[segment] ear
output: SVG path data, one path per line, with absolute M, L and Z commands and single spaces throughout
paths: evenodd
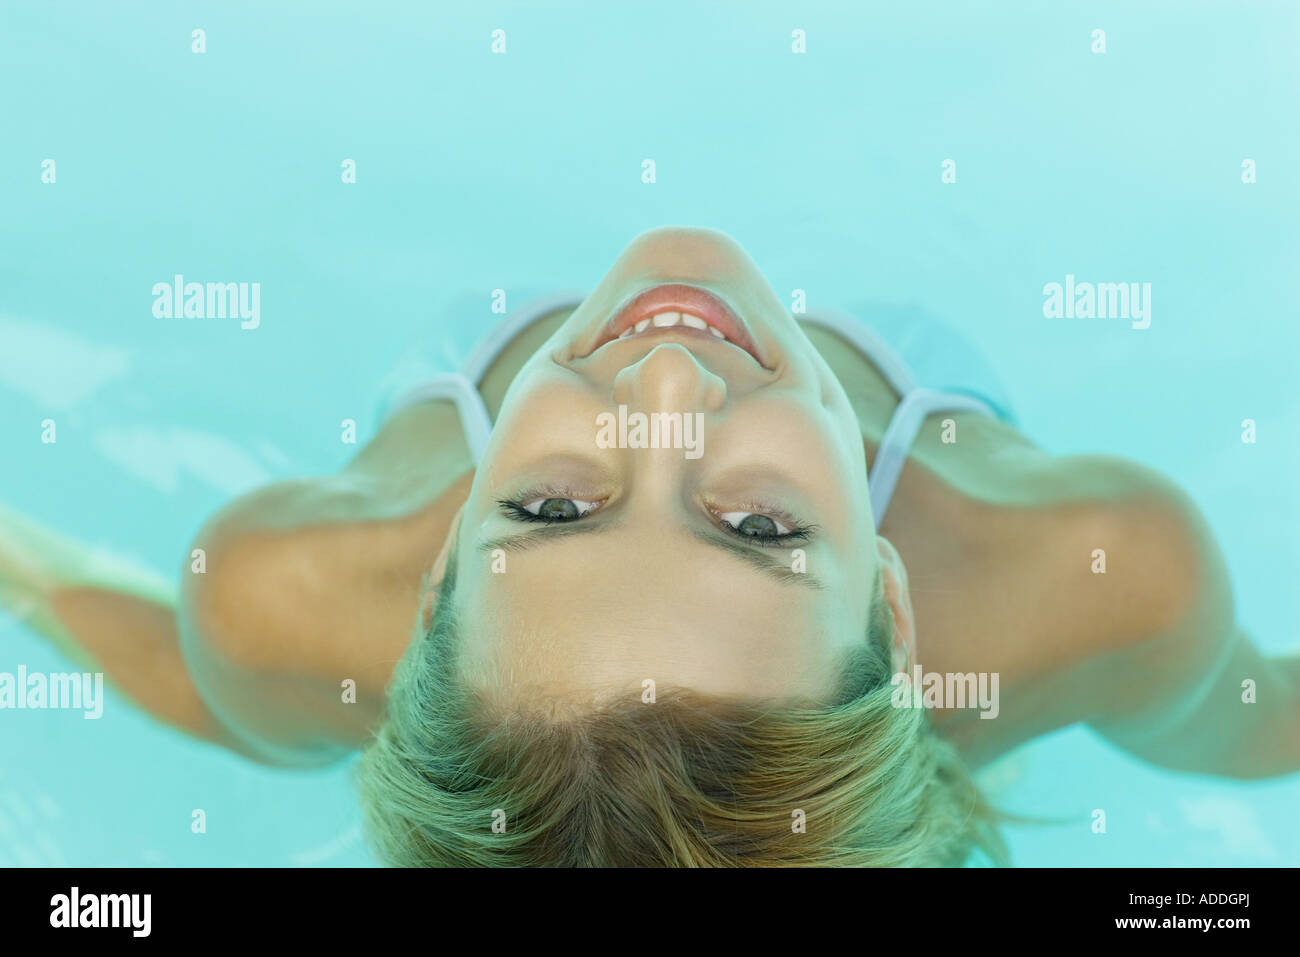
M 893 613 L 894 627 L 892 650 L 893 669 L 896 674 L 906 669 L 909 658 L 913 665 L 918 660 L 915 631 L 915 620 L 908 585 L 908 576 L 900 556 L 892 544 L 883 537 L 877 536 L 877 547 L 883 583 L 884 596 Z
M 438 589 L 446 570 L 451 551 L 455 544 L 460 523 L 467 503 L 462 503 L 450 522 L 443 544 L 431 568 L 425 575 L 421 592 L 421 607 L 420 611 L 423 630 L 428 630 L 438 603 L 439 595 Z

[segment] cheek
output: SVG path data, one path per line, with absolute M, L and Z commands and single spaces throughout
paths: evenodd
M 516 380 L 506 397 L 493 428 L 488 450 L 497 450 L 503 443 L 512 450 L 557 444 L 569 447 L 595 448 L 596 417 L 607 408 L 607 403 L 602 403 L 592 388 L 574 381 L 574 377 L 540 373 Z
M 823 409 L 828 417 L 833 421 L 836 431 L 844 438 L 852 438 L 860 450 L 861 446 L 861 426 L 851 403 L 839 380 L 825 363 L 818 357 L 820 368 L 819 376 L 821 389 L 820 401 Z
M 812 396 L 805 392 L 775 396 L 754 407 L 752 417 L 746 415 L 745 426 L 770 439 L 772 448 L 791 461 L 800 463 L 828 500 L 840 501 L 865 492 L 865 456 L 861 432 L 856 419 L 841 390 Z

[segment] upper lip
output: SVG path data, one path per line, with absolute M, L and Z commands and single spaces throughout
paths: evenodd
M 742 320 L 720 297 L 701 287 L 679 283 L 670 283 L 653 286 L 634 295 L 621 306 L 602 327 L 587 355 L 614 340 L 625 330 L 642 320 L 665 312 L 676 311 L 690 313 L 718 329 L 730 343 L 745 350 L 763 367 L 767 368 L 756 344 Z M 681 325 L 670 327 L 675 331 L 695 333 L 693 329 Z

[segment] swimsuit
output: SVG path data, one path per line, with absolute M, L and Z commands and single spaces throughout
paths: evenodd
M 828 329 L 851 343 L 873 364 L 901 398 L 884 432 L 868 477 L 868 490 L 877 527 L 883 518 L 911 446 L 926 417 L 937 412 L 975 412 L 1015 423 L 1016 419 L 1000 385 L 977 349 L 951 327 L 911 310 L 883 310 L 872 307 L 872 327 L 850 313 L 825 307 L 796 316 L 800 321 Z M 385 387 L 378 418 L 381 422 L 408 406 L 438 397 L 454 401 L 475 464 L 479 463 L 493 426 L 478 388 L 486 371 L 509 344 L 535 321 L 558 310 L 577 308 L 586 298 L 581 292 L 567 291 L 535 298 L 498 324 L 459 361 L 444 347 L 446 369 L 429 360 L 429 349 L 417 349 Z

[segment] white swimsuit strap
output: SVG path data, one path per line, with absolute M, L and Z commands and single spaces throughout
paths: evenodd
M 874 520 L 878 529 L 887 509 L 914 440 L 926 418 L 933 413 L 947 411 L 968 411 L 995 416 L 994 410 L 985 403 L 971 396 L 923 388 L 917 388 L 906 394 L 895 410 L 878 447 L 877 453 L 868 477 L 868 489 Z
M 996 411 L 986 403 L 974 397 L 959 393 L 940 391 L 920 386 L 911 370 L 894 349 L 854 315 L 832 308 L 821 308 L 795 317 L 811 324 L 831 330 L 849 341 L 872 363 L 901 398 L 887 426 L 868 477 L 869 497 L 877 529 L 885 515 L 913 442 L 926 418 L 931 414 L 943 411 L 971 411 L 996 417 Z
M 483 376 L 494 361 L 520 333 L 541 317 L 562 308 L 575 307 L 587 298 L 583 293 L 569 290 L 531 299 L 498 325 L 477 345 L 458 371 L 437 373 L 425 381 L 403 393 L 391 404 L 386 419 L 413 404 L 436 398 L 450 399 L 454 402 L 464 435 L 476 466 L 480 462 L 492 428 L 492 423 L 479 389 Z
M 887 342 L 876 334 L 860 319 L 844 311 L 832 308 L 823 307 L 794 317 L 797 319 L 835 332 L 855 346 L 878 370 L 901 398 L 918 388 L 919 384 L 909 367 Z
M 575 308 L 587 298 L 586 294 L 575 290 L 566 290 L 531 299 L 493 328 L 489 334 L 476 346 L 460 368 L 460 373 L 477 386 L 492 364 L 512 341 L 535 321 L 548 314 L 564 308 Z
M 454 402 L 466 441 L 475 464 L 479 463 L 486 445 L 492 424 L 480 394 L 474 384 L 460 372 L 443 372 L 435 375 L 404 393 L 392 407 L 389 418 L 401 410 L 422 402 L 437 398 L 448 399 Z

